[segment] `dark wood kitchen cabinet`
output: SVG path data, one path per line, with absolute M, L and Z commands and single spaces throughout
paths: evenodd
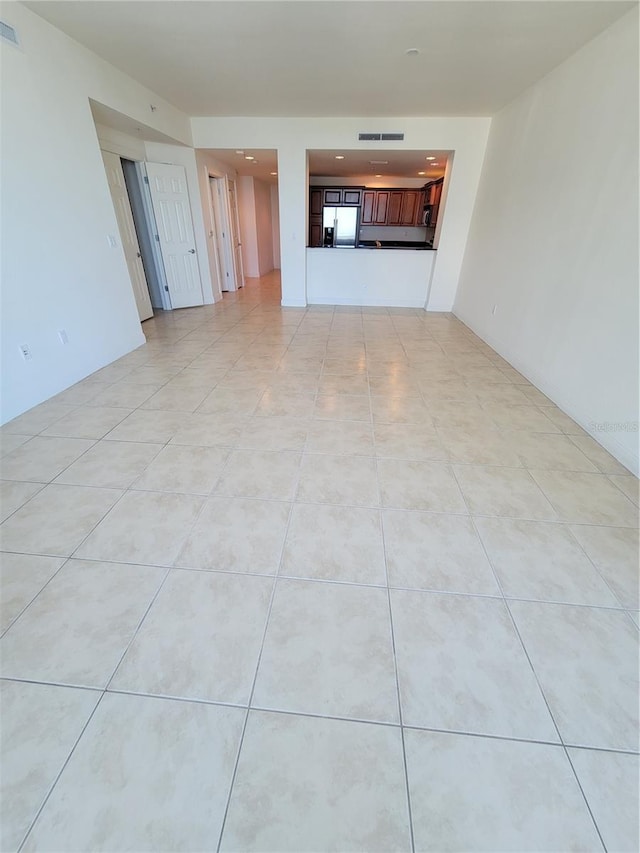
M 310 189 L 310 199 L 309 210 L 310 216 L 322 216 L 323 198 L 323 193 L 322 189 Z
M 308 245 L 311 247 L 321 247 L 323 241 L 322 224 L 323 202 L 323 189 L 310 188 L 309 209 L 309 236 Z
M 361 225 L 383 225 L 387 224 L 387 216 L 389 200 L 389 191 L 383 190 L 363 190 L 362 195 L 361 218 Z
M 404 197 L 404 191 L 400 190 L 397 191 L 393 190 L 389 192 L 389 199 L 386 223 L 388 225 L 398 225 L 401 223 L 402 209 Z
M 444 179 L 441 178 L 437 180 L 429 183 L 425 187 L 425 202 L 428 212 L 429 219 L 425 224 L 434 228 L 437 222 L 442 193 Z
M 328 206 L 337 205 L 350 205 L 357 206 L 361 204 L 362 188 L 358 187 L 354 188 L 345 187 L 339 188 L 324 188 L 324 205 Z
M 422 193 L 419 191 L 406 190 L 403 194 L 403 198 L 401 210 L 400 225 L 413 226 L 419 221 L 419 216 L 422 206 Z
M 361 219 L 361 225 L 370 225 L 374 223 L 374 219 L 376 204 L 377 191 L 373 190 L 364 190 L 362 194 Z

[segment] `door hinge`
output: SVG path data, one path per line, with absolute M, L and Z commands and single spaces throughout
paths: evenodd
M 144 183 L 148 185 L 149 184 L 149 180 L 147 176 L 143 176 L 143 179 Z
M 160 242 L 160 239 L 158 234 L 153 235 L 155 236 L 155 240 L 158 242 Z
M 164 288 L 166 292 L 169 292 L 169 289 L 167 285 L 165 285 Z
M 227 271 L 226 273 L 226 277 L 229 277 L 229 273 Z

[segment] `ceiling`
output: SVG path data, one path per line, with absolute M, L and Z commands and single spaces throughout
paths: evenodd
M 426 181 L 441 177 L 445 172 L 447 158 L 450 152 L 434 151 L 396 151 L 368 149 L 369 150 L 309 150 L 309 174 L 314 176 L 372 178 L 379 175 L 383 178 L 419 178 Z M 372 160 L 387 161 L 386 163 L 371 163 Z M 426 160 L 427 156 L 437 158 L 431 162 Z M 345 159 L 336 159 L 337 155 Z
M 280 116 L 457 116 L 492 115 L 636 4 L 614 0 L 570 0 L 502 2 L 498 0 L 236 0 L 133 0 L 82 2 L 39 0 L 25 5 L 189 115 Z M 406 55 L 412 47 L 420 53 Z
M 309 150 L 309 175 L 317 177 L 344 177 L 361 179 L 375 184 L 374 177 L 379 176 L 384 179 L 393 178 L 414 178 L 424 182 L 444 176 L 448 157 L 451 152 L 441 151 L 398 151 L 356 150 L 343 149 L 339 150 Z M 241 176 L 251 176 L 270 183 L 277 183 L 277 150 L 259 149 L 203 149 L 220 162 L 233 169 Z M 388 161 L 372 165 L 371 160 Z M 436 159 L 427 161 L 428 156 Z
M 270 183 L 277 183 L 277 154 L 276 150 L 258 149 L 235 150 L 231 149 L 203 149 L 214 158 L 233 169 L 241 176 L 251 176 Z M 251 161 L 244 158 L 249 156 L 255 157 Z M 274 171 L 276 175 L 271 175 Z

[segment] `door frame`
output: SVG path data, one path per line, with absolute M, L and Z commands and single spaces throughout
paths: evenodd
M 244 273 L 242 253 L 242 237 L 240 227 L 237 185 L 236 180 L 226 176 L 225 180 L 227 192 L 226 196 L 231 226 L 231 232 L 232 254 L 236 284 L 236 288 L 244 287 Z M 229 198 L 231 190 L 232 185 L 235 202 L 233 214 Z
M 224 174 L 216 174 L 207 170 L 208 177 L 211 212 L 211 231 L 216 249 L 220 270 L 221 292 L 234 292 L 238 289 L 237 282 L 231 221 L 231 215 L 228 194 L 228 176 Z

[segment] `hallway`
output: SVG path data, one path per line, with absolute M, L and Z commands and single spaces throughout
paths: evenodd
M 558 408 L 452 315 L 405 309 L 338 307 L 281 308 L 278 273 L 272 273 L 213 305 L 161 314 L 143 324 L 147 344 L 2 427 L 2 619 L 3 851 L 166 851 L 635 850 L 638 846 L 638 481 Z

